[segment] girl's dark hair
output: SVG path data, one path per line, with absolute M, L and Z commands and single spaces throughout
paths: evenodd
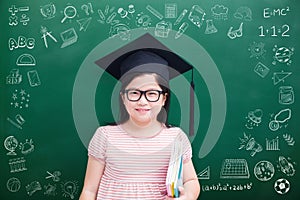
M 168 127 L 167 121 L 169 108 L 170 104 L 170 95 L 169 82 L 167 81 L 159 75 L 155 73 L 148 73 L 150 74 L 154 74 L 156 80 L 158 84 L 161 88 L 163 92 L 163 94 L 167 94 L 167 97 L 165 103 L 157 117 L 157 120 L 162 123 L 163 123 Z M 124 76 L 121 80 L 122 84 L 120 92 L 120 93 L 124 95 L 125 89 L 132 80 L 137 77 L 143 75 L 145 75 L 145 73 L 140 73 L 136 72 L 138 73 L 131 73 Z M 125 122 L 129 119 L 129 115 L 126 109 L 121 95 L 119 95 L 119 107 L 120 105 L 119 112 L 120 112 L 119 117 L 119 122 L 116 124 L 121 124 Z

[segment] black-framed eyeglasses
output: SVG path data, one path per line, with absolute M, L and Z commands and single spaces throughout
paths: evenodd
M 157 102 L 159 99 L 161 94 L 165 93 L 164 92 L 159 90 L 149 90 L 143 91 L 136 89 L 127 89 L 129 90 L 125 90 L 124 94 L 125 93 L 128 100 L 131 101 L 135 102 L 140 100 L 142 96 L 143 95 L 144 95 L 147 101 L 152 102 Z

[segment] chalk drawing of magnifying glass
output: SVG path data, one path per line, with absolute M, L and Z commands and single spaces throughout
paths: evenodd
M 65 7 L 64 11 L 63 14 L 64 12 L 64 17 L 61 21 L 61 23 L 65 23 L 63 22 L 67 19 L 72 19 L 76 16 L 77 12 L 76 8 L 74 6 L 68 5 L 70 6 Z

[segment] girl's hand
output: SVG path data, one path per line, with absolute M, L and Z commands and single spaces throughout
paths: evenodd
M 184 189 L 185 188 L 180 186 L 178 189 L 179 189 L 180 194 L 179 198 L 173 198 L 168 196 L 167 195 L 166 200 L 188 200 L 188 198 L 185 193 Z

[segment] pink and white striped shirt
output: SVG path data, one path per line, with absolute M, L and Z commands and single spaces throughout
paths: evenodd
M 90 142 L 87 155 L 95 157 L 100 162 L 104 163 L 105 167 L 98 191 L 97 200 L 114 199 L 144 199 L 142 200 L 151 199 L 155 200 L 164 199 L 167 194 L 165 181 L 170 158 L 172 146 L 174 143 L 175 139 L 179 137 L 182 140 L 184 149 L 183 152 L 183 160 L 186 162 L 191 159 L 192 155 L 191 145 L 185 133 L 179 128 L 175 127 L 169 128 L 163 127 L 162 130 L 152 137 L 142 138 L 130 136 L 121 127 L 116 125 L 117 126 L 105 126 L 98 128 Z

